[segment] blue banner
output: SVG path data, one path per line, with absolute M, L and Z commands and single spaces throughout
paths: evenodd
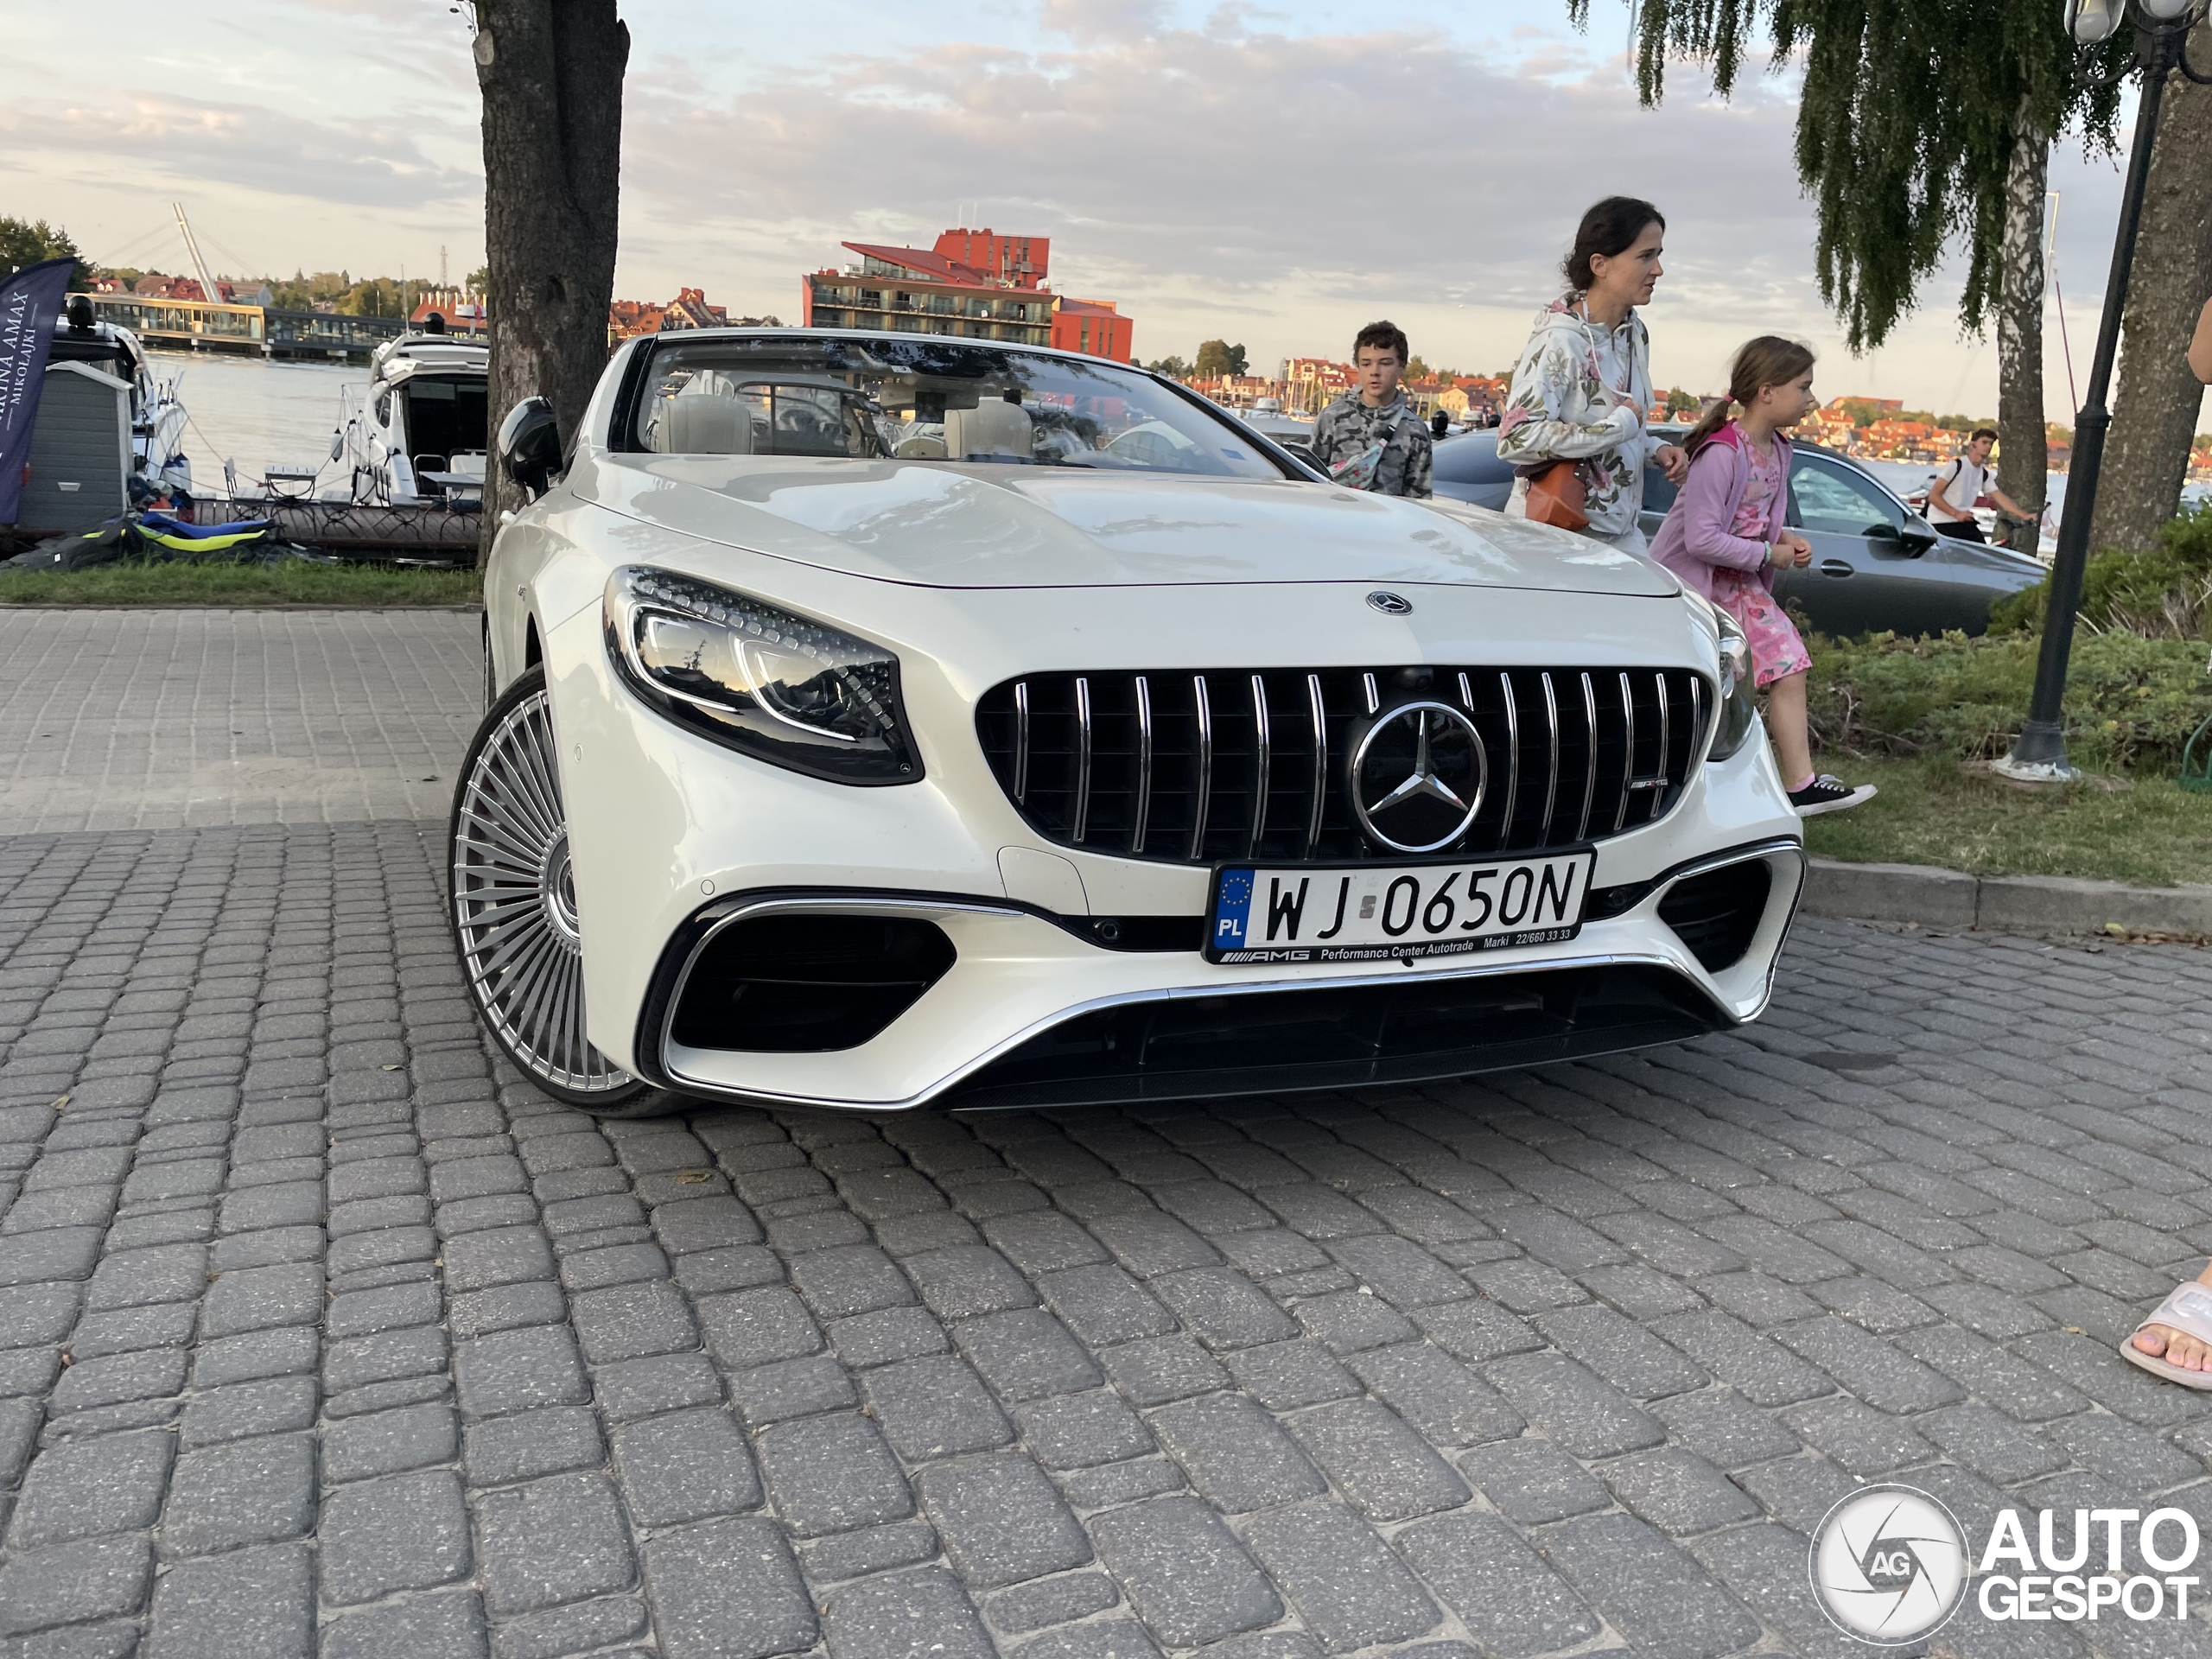
M 0 283 L 0 526 L 16 524 L 50 349 L 75 262 L 65 257 L 24 267 Z

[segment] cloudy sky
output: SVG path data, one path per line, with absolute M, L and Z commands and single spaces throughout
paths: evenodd
M 1567 26 L 1563 0 L 988 0 L 966 7 L 863 0 L 623 0 L 634 42 L 627 85 L 619 295 L 662 298 L 693 284 L 735 312 L 797 316 L 799 273 L 844 259 L 843 239 L 921 243 L 958 221 L 1052 238 L 1052 283 L 1065 293 L 1119 301 L 1147 359 L 1224 335 L 1266 367 L 1289 353 L 1342 353 L 1361 322 L 1390 315 L 1431 364 L 1484 372 L 1510 365 L 1585 203 L 1616 190 L 1654 198 L 1669 215 L 1668 272 L 1650 315 L 1659 380 L 1717 388 L 1729 349 L 1755 331 L 1807 337 L 1822 352 L 1820 386 L 1980 414 L 1995 409 L 1994 345 L 1958 335 L 1955 278 L 1939 280 L 1885 351 L 1853 361 L 1820 304 L 1812 274 L 1812 219 L 1789 159 L 1795 81 L 1757 73 L 1726 106 L 1680 72 L 1661 111 L 1639 110 L 1629 74 L 1624 0 L 1597 0 L 1586 37 Z M 10 22 L 15 54 L 0 62 L 0 212 L 55 220 L 98 260 L 179 270 L 184 258 L 168 204 L 182 200 L 218 272 L 334 269 L 434 276 L 442 247 L 455 276 L 481 263 L 481 172 L 467 27 L 445 0 L 231 0 L 219 10 L 105 0 L 92 39 L 72 7 L 26 7 Z M 2057 251 L 2078 368 L 2085 369 L 2119 194 L 2115 166 L 2063 149 L 2052 174 L 2063 195 Z M 2053 331 L 2050 414 L 2066 419 L 2070 402 Z

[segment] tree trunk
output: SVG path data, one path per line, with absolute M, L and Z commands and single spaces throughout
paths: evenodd
M 551 402 L 564 442 L 570 441 L 607 360 L 608 318 L 618 236 L 619 178 L 623 81 L 630 41 L 613 0 L 476 0 L 475 62 L 482 95 L 490 345 L 490 417 L 493 431 L 515 403 L 536 394 Z M 512 501 L 512 490 L 495 463 L 488 468 L 482 550 L 488 553 L 503 504 Z
M 2184 358 L 2197 315 L 2212 284 L 2212 86 L 2198 86 L 2177 73 L 2167 83 L 2145 192 L 2141 228 L 2123 321 L 2123 355 L 2091 535 L 2092 552 L 2114 547 L 2140 551 L 2156 545 L 2160 530 L 2177 512 L 2203 390 Z M 2191 62 L 2212 66 L 2212 20 L 2190 31 Z
M 2035 126 L 2031 99 L 2024 95 L 2016 120 L 2005 196 L 1997 327 L 1999 358 L 1999 423 L 2001 486 L 2018 505 L 2033 513 L 2044 503 L 2048 467 L 2043 340 L 2044 273 L 2044 239 L 2049 138 Z M 2033 523 L 2016 529 L 2009 539 L 2015 550 L 2033 555 L 2037 546 L 2038 526 Z

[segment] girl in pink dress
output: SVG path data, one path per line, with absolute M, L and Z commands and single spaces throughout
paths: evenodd
M 1787 527 L 1791 445 L 1786 433 L 1817 405 L 1811 391 L 1814 356 L 1808 347 L 1787 339 L 1763 335 L 1740 348 L 1731 368 L 1730 398 L 1740 413 L 1730 419 L 1731 403 L 1717 404 L 1700 422 L 1683 444 L 1691 457 L 1688 479 L 1651 549 L 1652 556 L 1735 620 L 1747 639 L 1757 687 L 1768 692 L 1767 722 L 1786 791 L 1801 817 L 1854 807 L 1877 792 L 1872 785 L 1850 786 L 1830 774 L 1816 773 L 1810 758 L 1806 698 L 1809 657 L 1805 643 L 1772 591 L 1775 569 L 1810 564 L 1811 545 Z

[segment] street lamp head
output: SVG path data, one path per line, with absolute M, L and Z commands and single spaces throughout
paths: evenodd
M 2154 21 L 2160 22 L 2171 22 L 2181 19 L 2196 9 L 2199 0 L 2134 0 L 2140 10 Z
M 2126 0 L 2067 0 L 2066 24 L 2072 37 L 2082 46 L 2094 46 L 2107 39 L 2119 26 L 2120 8 Z M 2161 0 L 2161 3 L 2171 3 L 2173 0 Z M 2185 6 L 2190 0 L 2180 0 Z M 2147 0 L 2139 0 L 2139 3 L 2147 3 Z

